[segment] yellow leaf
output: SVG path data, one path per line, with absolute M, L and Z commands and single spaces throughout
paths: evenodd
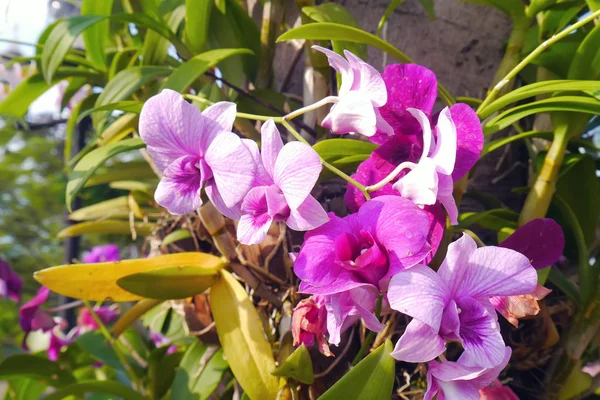
M 60 231 L 57 235 L 58 238 L 62 238 L 74 236 L 78 236 L 84 234 L 111 233 L 114 234 L 126 234 L 128 235 L 132 233 L 132 227 L 129 221 L 111 220 L 106 220 L 102 221 L 90 221 L 72 225 Z M 135 223 L 133 227 L 138 236 L 147 236 L 153 233 L 154 224 L 150 223 Z
M 117 285 L 117 280 L 124 277 L 142 272 L 164 268 L 180 266 L 198 267 L 216 274 L 224 265 L 223 260 L 213 255 L 195 252 L 164 255 L 150 258 L 100 263 L 67 265 L 52 267 L 34 273 L 34 278 L 40 283 L 58 294 L 79 299 L 95 301 L 103 301 L 107 299 L 117 302 L 140 300 L 140 296 L 129 293 Z
M 275 363 L 270 345 L 263 330 L 262 324 L 257 312 L 243 287 L 229 272 L 222 270 L 220 279 L 212 287 L 210 293 L 210 303 L 218 334 L 225 356 L 236 379 L 240 384 L 247 395 L 254 400 L 266 400 L 275 399 L 278 391 L 279 379 L 270 374 L 275 368 Z
M 94 204 L 90 206 L 84 207 L 73 212 L 69 215 L 69 219 L 76 221 L 80 221 L 93 220 L 103 218 L 103 219 L 110 218 L 127 218 L 129 214 L 129 208 L 127 196 L 122 196 Z

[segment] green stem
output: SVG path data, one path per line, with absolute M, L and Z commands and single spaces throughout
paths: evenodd
M 358 353 L 352 362 L 352 366 L 357 365 L 363 358 L 366 354 L 374 340 L 376 336 L 376 332 L 369 331 Z M 380 295 L 377 301 L 376 307 L 375 314 L 378 320 L 379 320 L 381 316 L 382 300 L 382 295 Z
M 90 302 L 86 300 L 82 300 L 83 304 L 87 307 L 92 317 L 98 326 L 100 331 L 110 345 L 113 349 L 116 355 L 130 379 L 132 385 L 135 390 L 141 390 L 142 388 L 141 382 L 139 382 L 137 376 L 128 362 L 125 356 L 121 351 L 117 345 L 115 340 L 112 336 L 110 332 L 95 312 Z
M 544 163 L 539 173 L 533 186 L 529 192 L 519 218 L 519 225 L 523 225 L 532 220 L 538 218 L 544 218 L 546 215 L 556 188 L 556 184 L 565 153 L 568 143 L 568 136 L 567 127 L 564 129 L 556 130 L 554 140 L 544 160 Z
M 367 200 L 370 200 L 370 196 L 366 189 L 366 187 L 337 168 L 327 162 L 319 156 L 321 160 L 322 165 L 329 170 L 340 177 L 353 185 L 361 191 Z M 291 125 L 286 119 L 279 119 L 278 123 L 279 122 L 299 141 L 305 144 L 311 146 Z
M 501 92 L 504 86 L 510 82 L 530 63 L 550 46 L 568 36 L 572 32 L 576 30 L 597 18 L 600 17 L 600 10 L 597 11 L 589 15 L 585 18 L 572 25 L 569 26 L 559 33 L 546 40 L 520 62 L 501 79 L 488 94 L 478 110 L 482 110 L 489 105 L 492 101 L 496 99 Z
M 163 302 L 165 300 L 142 299 L 126 312 L 116 321 L 111 330 L 112 336 L 116 339 L 130 326 L 137 320 L 146 313 Z

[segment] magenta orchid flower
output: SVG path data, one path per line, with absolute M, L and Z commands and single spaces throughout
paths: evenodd
M 160 333 L 153 331 L 150 332 L 150 337 L 152 341 L 157 348 L 169 345 L 168 349 L 167 350 L 166 354 L 170 354 L 174 353 L 178 350 L 178 346 L 176 345 L 170 345 L 173 341 L 171 339 L 165 336 Z
M 426 240 L 428 219 L 424 212 L 410 200 L 397 196 L 381 196 L 364 204 L 357 213 L 341 218 L 330 213 L 331 220 L 323 225 L 306 233 L 304 242 L 294 264 L 294 272 L 302 281 L 299 289 L 303 292 L 317 294 L 332 294 L 346 291 L 363 286 L 370 287 L 378 293 L 385 290 L 391 276 L 418 263 L 426 257 L 431 249 Z
M 323 53 L 327 56 L 330 66 L 336 70 L 341 76 L 341 84 L 336 102 L 331 109 L 329 113 L 322 122 L 322 126 L 330 130 L 335 134 L 358 133 L 367 136 L 374 136 L 378 131 L 389 135 L 393 134 L 393 128 L 382 118 L 379 108 L 386 104 L 388 96 L 384 82 L 379 72 L 371 66 L 349 51 L 343 50 L 346 59 L 334 52 L 319 46 L 312 46 L 312 48 Z
M 426 68 L 415 64 L 394 64 L 386 67 L 382 75 L 387 91 L 388 102 L 380 109 L 382 117 L 393 127 L 394 135 L 390 137 L 385 131 L 380 131 L 368 140 L 380 145 L 358 168 L 352 177 L 366 186 L 373 185 L 383 180 L 401 164 L 405 162 L 417 163 L 423 154 L 431 156 L 423 151 L 423 130 L 420 123 L 409 110 L 418 110 L 426 115 L 433 133 L 444 132 L 448 129 L 438 129 L 439 117 L 432 114 L 437 94 L 437 81 L 433 72 Z M 476 114 L 468 105 L 459 103 L 447 109 L 456 131 L 456 150 L 455 161 L 451 175 L 451 182 L 444 174 L 438 175 L 438 186 L 437 199 L 450 201 L 452 183 L 464 176 L 473 166 L 480 156 L 483 146 L 483 135 L 480 121 Z M 428 260 L 435 254 L 444 233 L 446 215 L 440 201 L 432 205 L 425 205 L 424 209 L 429 219 L 429 231 L 428 240 L 433 249 Z M 345 200 L 350 210 L 355 213 L 365 201 L 363 194 L 352 185 L 348 185 Z M 372 192 L 371 197 L 387 195 L 399 195 L 398 190 L 393 189 L 393 184 L 407 174 L 409 170 L 404 170 L 391 181 L 380 189 Z M 435 138 L 436 144 L 440 142 L 439 138 Z
M 84 256 L 82 261 L 85 263 L 115 262 L 120 260 L 119 249 L 117 245 L 111 244 L 106 244 L 108 245 L 94 246 L 91 251 Z
M 291 142 L 284 145 L 279 132 L 273 120 L 269 120 L 262 126 L 261 133 L 262 150 L 260 163 L 256 170 L 255 185 L 247 194 L 241 205 L 241 216 L 237 228 L 237 239 L 244 244 L 257 244 L 263 241 L 273 221 L 285 221 L 289 228 L 299 231 L 305 231 L 316 228 L 329 220 L 327 214 L 320 204 L 310 193 L 314 186 L 322 169 L 321 161 L 317 153 L 308 145 L 298 142 Z
M 479 390 L 479 400 L 519 400 L 518 396 L 514 393 L 510 387 L 501 384 L 499 380 L 496 379 L 489 385 Z
M 19 301 L 21 292 L 23 285 L 22 280 L 19 275 L 14 272 L 8 263 L 4 260 L 0 258 L 0 296 L 9 298 L 14 301 Z
M 54 361 L 58 360 L 61 352 L 64 347 L 68 346 L 74 342 L 79 333 L 75 330 L 72 330 L 69 335 L 65 335 L 62 330 L 62 325 L 66 325 L 66 321 L 64 320 L 59 323 L 50 331 L 50 335 L 49 346 L 46 350 L 47 356 L 50 361 Z
M 498 246 L 517 251 L 528 258 L 534 268 L 541 269 L 555 264 L 562 256 L 565 244 L 564 234 L 560 225 L 553 220 L 548 218 L 535 219 L 520 227 Z M 540 285 L 536 285 L 534 292 L 517 296 L 492 296 L 490 301 L 498 312 L 502 315 L 514 326 L 518 328 L 518 320 L 528 316 L 537 315 L 541 309 L 537 303 L 552 291 Z
M 438 123 L 436 127 L 437 142 L 433 137 L 429 119 L 420 109 L 407 109 L 420 123 L 423 134 L 423 148 L 421 156 L 417 164 L 409 162 L 403 163 L 410 171 L 392 185 L 393 189 L 399 191 L 401 196 L 410 199 L 420 206 L 433 205 L 438 201 L 444 206 L 452 224 L 457 225 L 458 210 L 452 194 L 453 188 L 452 171 L 453 173 L 456 157 L 456 130 L 449 109 L 445 108 L 441 112 L 438 118 Z
M 57 324 L 54 318 L 47 312 L 41 309 L 41 307 L 46 301 L 50 293 L 49 289 L 45 287 L 41 287 L 36 295 L 21 307 L 19 311 L 20 320 L 19 321 L 21 328 L 25 333 L 22 344 L 23 349 L 27 349 L 26 341 L 27 337 L 31 331 L 41 330 L 43 332 L 50 332 Z
M 457 362 L 444 362 L 432 361 L 428 363 L 427 381 L 427 389 L 424 396 L 424 400 L 433 400 L 434 398 L 438 400 L 480 400 L 480 390 L 486 387 L 496 380 L 501 371 L 505 368 L 510 359 L 511 353 L 510 347 L 502 348 L 502 357 L 499 364 L 491 368 L 482 368 L 470 359 L 467 353 L 463 353 Z
M 460 341 L 466 354 L 480 367 L 489 368 L 499 365 L 504 357 L 504 342 L 500 334 L 496 313 L 489 299 L 493 296 L 514 296 L 533 292 L 537 284 L 537 273 L 527 258 L 514 250 L 491 246 L 479 248 L 470 236 L 465 235 L 449 245 L 447 255 L 437 273 L 423 265 L 418 265 L 395 275 L 391 280 L 388 293 L 388 298 L 391 308 L 413 317 L 392 353 L 396 359 L 411 362 L 427 362 L 446 351 L 446 341 Z
M 194 106 L 185 101 L 179 93 L 171 90 L 164 90 L 159 94 L 152 97 L 145 103 L 140 115 L 140 136 L 147 146 L 148 151 L 157 167 L 164 174 L 155 193 L 156 202 L 173 214 L 180 215 L 192 212 L 202 204 L 200 194 L 203 186 L 210 200 L 221 212 L 239 203 L 251 187 L 255 173 L 255 169 L 252 156 L 239 137 L 231 131 L 236 115 L 236 104 L 228 102 L 219 102 L 201 112 Z
M 77 329 L 78 327 L 81 333 L 98 329 L 99 326 L 87 307 L 85 307 L 80 309 L 77 321 Z M 113 308 L 108 306 L 94 306 L 94 311 L 100 320 L 104 325 L 108 324 L 116 320 L 119 315 L 117 311 Z
M 327 332 L 327 312 L 325 306 L 325 297 L 317 295 L 301 300 L 295 308 L 292 317 L 292 326 L 291 328 L 294 341 L 294 346 L 298 346 L 303 343 L 306 347 L 312 347 L 317 342 L 319 351 L 324 355 L 329 357 L 333 355 L 330 350 L 325 335 Z

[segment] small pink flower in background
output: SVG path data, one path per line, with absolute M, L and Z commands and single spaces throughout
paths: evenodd
M 147 145 L 147 149 L 154 162 L 163 175 L 155 193 L 156 202 L 173 214 L 182 215 L 195 211 L 202 203 L 200 196 L 201 190 L 205 186 L 206 194 L 220 212 L 226 214 L 228 209 L 234 207 L 240 202 L 250 189 L 254 179 L 255 167 L 251 153 L 238 136 L 231 132 L 236 115 L 236 104 L 228 102 L 220 102 L 201 112 L 194 106 L 185 101 L 179 93 L 165 89 L 161 93 L 149 99 L 144 105 L 140 115 L 140 136 Z
M 322 126 L 330 130 L 335 134 L 358 133 L 368 136 L 372 136 L 377 132 L 382 132 L 389 135 L 393 134 L 393 128 L 382 118 L 379 108 L 386 104 L 388 98 L 384 81 L 379 72 L 352 53 L 344 49 L 346 59 L 334 52 L 319 46 L 312 46 L 312 48 L 323 53 L 327 56 L 329 63 L 341 76 L 341 85 L 338 96 L 338 101 L 331 109 L 329 113 L 322 122 Z
M 79 311 L 77 322 L 77 326 L 80 330 L 80 333 L 98 329 L 99 326 L 87 307 L 82 307 Z M 116 320 L 119 315 L 117 311 L 114 308 L 107 306 L 94 307 L 94 311 L 103 324 L 108 324 Z
M 480 400 L 480 390 L 486 387 L 496 380 L 501 371 L 505 368 L 510 359 L 511 353 L 510 347 L 504 347 L 501 360 L 499 364 L 491 368 L 482 368 L 472 361 L 467 354 L 463 353 L 457 362 L 444 362 L 432 361 L 428 363 L 427 382 L 427 390 L 425 393 L 424 400 L 432 400 L 435 398 L 438 400 Z
M 157 332 L 151 331 L 150 333 L 150 337 L 156 347 L 162 347 L 170 344 L 171 343 L 171 339 Z M 177 351 L 178 348 L 177 345 L 171 345 L 167 350 L 167 354 L 171 354 Z
M 84 263 L 115 262 L 120 260 L 119 249 L 117 245 L 111 244 L 96 246 L 91 249 L 91 251 L 84 255 L 83 260 Z
M 600 372 L 600 361 L 595 361 L 587 364 L 581 369 L 581 371 L 593 377 L 596 377 Z
M 470 236 L 465 235 L 449 245 L 447 255 L 437 273 L 423 265 L 418 265 L 395 275 L 391 280 L 388 295 L 391 308 L 413 317 L 392 353 L 396 359 L 411 362 L 423 362 L 430 361 L 444 352 L 446 348 L 446 341 L 461 341 L 466 356 L 480 367 L 489 368 L 499 365 L 503 361 L 505 345 L 500 333 L 496 312 L 488 299 L 493 296 L 511 296 L 532 293 L 537 285 L 537 274 L 526 257 L 513 250 L 491 246 L 479 248 Z
M 496 379 L 490 385 L 485 387 L 479 391 L 479 400 L 519 400 L 518 396 L 514 393 L 510 387 L 503 385 Z
M 67 109 L 70 111 L 82 101 L 90 95 L 90 89 L 88 85 L 85 85 L 82 87 L 73 94 L 66 105 Z M 61 105 L 67 88 L 69 84 L 69 82 L 65 80 L 58 83 L 57 85 L 58 91 L 58 95 L 56 101 L 56 105 L 59 109 L 59 111 L 62 111 Z
M 329 348 L 325 335 L 327 328 L 327 313 L 324 302 L 323 296 L 312 296 L 300 301 L 294 310 L 292 318 L 292 332 L 294 340 L 293 344 L 296 346 L 303 344 L 307 347 L 312 347 L 316 340 L 320 352 L 326 356 L 333 356 Z
M 245 197 L 241 205 L 241 216 L 237 228 L 237 239 L 244 244 L 257 244 L 263 241 L 272 222 L 283 221 L 292 229 L 302 231 L 313 229 L 328 221 L 328 215 L 317 200 L 310 194 L 320 174 L 322 167 L 318 154 L 308 145 L 298 142 L 292 142 L 284 145 L 279 132 L 273 120 L 268 120 L 261 128 L 261 141 L 262 149 L 261 156 L 254 181 L 254 186 Z
M 56 326 L 50 331 L 50 336 L 49 345 L 46 351 L 49 360 L 56 361 L 58 358 L 62 349 L 67 346 L 73 343 L 76 339 L 79 333 L 76 329 L 72 330 L 67 336 L 63 332 L 67 327 L 67 322 L 57 317 L 58 322 Z
M 15 301 L 19 301 L 21 292 L 23 285 L 22 280 L 19 275 L 14 272 L 8 263 L 4 260 L 0 258 L 0 296 L 8 298 Z
M 19 311 L 20 317 L 20 326 L 27 336 L 28 333 L 35 330 L 42 330 L 43 332 L 47 332 L 53 329 L 57 324 L 52 316 L 48 313 L 41 309 L 41 307 L 46 301 L 50 293 L 49 289 L 45 287 L 41 287 L 35 297 L 34 297 L 22 306 Z
M 534 268 L 539 269 L 545 268 L 554 264 L 559 260 L 563 253 L 565 242 L 564 234 L 560 225 L 553 220 L 548 218 L 535 219 L 520 227 L 498 246 L 512 249 L 526 256 Z M 541 309 L 537 303 L 552 291 L 538 284 L 533 292 L 517 296 L 494 296 L 489 299 L 498 312 L 504 316 L 513 326 L 518 327 L 518 319 L 528 316 L 537 315 Z

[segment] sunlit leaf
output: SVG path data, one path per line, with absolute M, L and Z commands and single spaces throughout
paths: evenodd
M 144 39 L 144 42 L 142 50 L 142 61 L 144 65 L 160 65 L 165 63 L 168 49 L 171 43 L 168 39 L 164 38 L 158 33 L 154 31 L 148 31 Z M 166 24 L 172 32 L 177 32 L 179 26 L 182 22 L 185 16 L 185 6 L 181 5 L 165 16 Z
M 87 187 L 119 181 L 128 180 L 139 180 L 156 179 L 156 175 L 145 161 L 136 161 L 134 162 L 122 162 L 116 163 L 104 168 L 88 180 L 84 186 Z
M 246 292 L 239 282 L 228 272 L 223 269 L 220 280 L 211 288 L 210 297 L 211 308 L 216 325 L 217 331 L 225 356 L 236 379 L 251 399 L 275 399 L 278 390 L 279 379 L 269 373 L 275 369 L 275 363 L 270 345 L 266 338 L 260 318 Z
M 92 264 L 66 265 L 48 268 L 37 272 L 33 275 L 36 280 L 56 293 L 66 296 L 86 300 L 103 301 L 109 298 L 114 301 L 121 302 L 138 300 L 142 297 L 130 293 L 117 286 L 117 281 L 126 276 L 142 272 L 171 267 L 181 267 L 186 266 L 206 268 L 210 270 L 221 268 L 223 261 L 213 255 L 197 252 L 164 255 L 142 259 L 136 259 Z
M 138 138 L 132 138 L 100 147 L 92 151 L 83 157 L 75 166 L 70 176 L 66 189 L 66 202 L 67 206 L 71 211 L 71 205 L 74 199 L 86 182 L 94 173 L 107 160 L 116 155 L 125 152 L 141 148 L 145 146 L 144 142 Z
M 195 54 L 200 53 L 204 48 L 206 43 L 211 11 L 214 0 L 186 0 L 186 17 L 185 15 L 186 26 L 185 37 L 188 44 Z
M 119 234 L 130 235 L 135 231 L 136 234 L 140 236 L 149 236 L 155 228 L 155 225 L 150 223 L 138 223 L 132 224 L 128 221 L 116 220 L 104 220 L 98 221 L 84 222 L 69 226 L 60 231 L 57 235 L 58 238 L 63 238 L 88 234 Z
M 146 400 L 146 398 L 134 390 L 118 382 L 112 381 L 102 381 L 92 380 L 77 383 L 58 390 L 44 397 L 44 400 L 59 400 L 67 398 L 70 396 L 79 396 L 88 395 L 92 393 L 98 393 L 111 395 L 128 400 Z
M 314 382 L 313 368 L 311 358 L 306 346 L 303 344 L 295 350 L 276 370 L 272 372 L 273 375 L 291 378 L 296 380 L 302 383 L 310 385 Z
M 177 229 L 164 237 L 161 243 L 161 247 L 165 248 L 166 247 L 171 244 L 184 239 L 191 238 L 192 236 L 189 230 L 183 229 Z
M 357 400 L 367 399 L 374 400 L 387 400 L 391 398 L 394 383 L 395 369 L 395 360 L 390 354 L 393 349 L 392 342 L 388 339 L 385 343 L 366 357 L 340 379 L 318 399 L 320 400 L 334 400 L 332 399 Z
M 105 219 L 119 217 L 117 218 L 128 217 L 129 214 L 128 197 L 126 196 L 116 198 L 104 201 L 76 210 L 69 215 L 69 219 L 76 221 L 81 221 L 92 220 L 101 218 Z
M 95 24 L 83 32 L 83 39 L 86 51 L 86 58 L 92 62 L 97 69 L 104 71 L 106 68 L 105 50 L 109 37 L 109 21 L 103 21 Z M 109 16 L 112 10 L 113 0 L 104 0 L 100 1 L 94 0 L 82 0 L 81 5 L 81 15 L 104 16 Z
M 354 172 L 360 163 L 367 159 L 378 146 L 370 142 L 348 139 L 328 139 L 316 143 L 313 147 L 322 158 L 327 162 L 338 168 L 344 172 L 349 173 Z M 328 170 L 324 169 L 321 174 L 320 181 L 328 180 L 335 175 Z

